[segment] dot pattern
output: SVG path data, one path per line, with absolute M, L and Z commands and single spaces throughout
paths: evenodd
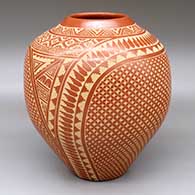
M 115 69 L 104 78 L 98 86 L 95 91 L 90 102 L 85 126 L 86 142 L 89 153 L 99 177 L 102 180 L 117 177 L 125 172 L 130 164 L 134 161 L 138 154 L 149 140 L 161 124 L 166 114 L 170 98 L 170 72 L 168 60 L 166 54 L 164 53 L 156 57 L 149 58 L 132 62 L 128 62 Z

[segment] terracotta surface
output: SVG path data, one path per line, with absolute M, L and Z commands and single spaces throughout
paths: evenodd
M 26 55 L 24 76 L 25 96 L 27 106 L 30 117 L 36 128 L 50 146 L 72 171 L 78 176 L 85 179 L 97 181 L 114 179 L 124 174 L 162 123 L 167 112 L 170 99 L 171 86 L 170 67 L 164 47 L 159 40 L 138 25 L 126 15 L 115 13 L 81 13 L 70 15 L 60 24 L 36 38 L 29 47 Z

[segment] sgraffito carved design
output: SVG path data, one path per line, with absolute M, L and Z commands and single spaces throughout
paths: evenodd
M 143 33 L 145 31 L 135 23 L 134 24 L 127 26 L 126 26 L 119 28 L 105 28 L 107 29 L 91 28 L 86 30 L 86 28 L 76 27 L 66 27 L 60 24 L 52 29 L 49 31 L 56 35 L 72 37 L 85 37 L 83 38 L 90 37 L 99 38 L 118 37 L 122 37 L 131 35 L 131 36 Z
M 113 179 L 125 173 L 129 166 L 135 159 L 162 123 L 167 112 L 170 98 L 171 87 L 170 68 L 164 47 L 155 37 L 134 23 L 131 25 L 115 28 L 82 28 L 64 26 L 61 24 L 44 33 L 34 40 L 27 51 L 25 62 L 24 80 L 25 96 L 27 106 L 31 119 L 36 127 L 47 142 L 61 158 L 79 177 L 95 181 Z

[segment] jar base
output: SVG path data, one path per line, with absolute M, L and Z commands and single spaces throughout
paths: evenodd
M 126 170 L 126 171 L 122 173 L 122 174 L 115 177 L 111 177 L 108 179 L 101 179 L 95 180 L 87 178 L 80 176 L 79 176 L 75 173 L 73 172 L 74 175 L 78 178 L 86 181 L 93 182 L 107 182 L 118 179 L 122 177 L 126 174 L 128 170 Z

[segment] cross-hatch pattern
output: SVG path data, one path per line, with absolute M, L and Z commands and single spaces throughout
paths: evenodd
M 107 76 L 102 80 L 94 92 L 89 105 L 85 128 L 86 142 L 89 153 L 93 161 L 96 170 L 101 180 L 105 180 L 123 174 L 145 145 L 161 124 L 166 114 L 170 96 L 170 81 L 168 61 L 166 55 L 162 54 L 160 56 L 143 60 L 132 62 L 128 62 L 115 69 Z

